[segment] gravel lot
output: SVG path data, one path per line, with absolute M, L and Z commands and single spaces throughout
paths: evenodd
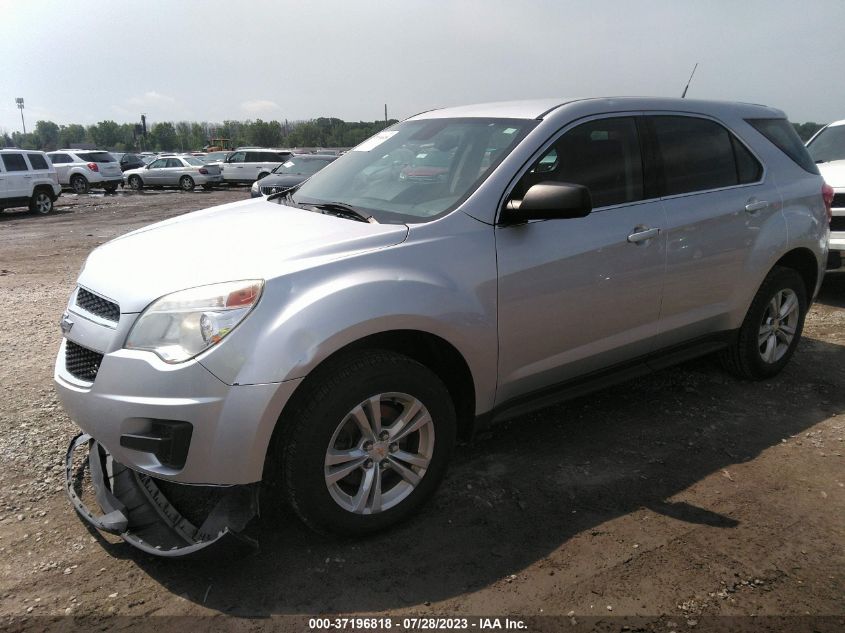
M 104 626 L 115 615 L 236 615 L 254 617 L 289 614 L 380 613 L 604 616 L 642 616 L 649 630 L 690 630 L 712 615 L 825 615 L 831 630 L 845 626 L 845 284 L 845 274 L 829 277 L 807 320 L 803 342 L 782 376 L 765 383 L 742 383 L 723 373 L 713 360 L 704 359 L 504 424 L 459 451 L 442 489 L 416 520 L 375 538 L 347 542 L 316 536 L 280 509 L 265 513 L 250 529 L 261 542 L 260 555 L 171 562 L 150 558 L 115 539 L 98 539 L 78 520 L 63 492 L 62 458 L 75 428 L 60 408 L 52 386 L 52 368 L 60 337 L 58 322 L 84 257 L 95 246 L 135 228 L 185 212 L 248 197 L 246 188 L 222 191 L 121 193 L 113 196 L 63 194 L 53 215 L 42 218 L 13 210 L 0 214 L 0 297 L 4 311 L 0 333 L 0 626 L 17 629 L 43 626 L 43 616 L 89 616 Z

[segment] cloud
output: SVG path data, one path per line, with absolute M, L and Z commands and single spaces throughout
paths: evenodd
M 266 100 L 249 100 L 241 103 L 240 106 L 241 110 L 250 116 L 263 116 L 278 114 L 281 110 L 281 106 L 274 101 Z
M 131 97 L 127 100 L 127 104 L 133 106 L 142 107 L 165 106 L 176 104 L 176 100 L 172 97 L 153 91 L 147 91 L 143 95 Z

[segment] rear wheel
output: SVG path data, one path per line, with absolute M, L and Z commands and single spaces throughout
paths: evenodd
M 128 179 L 129 186 L 133 190 L 140 191 L 143 187 L 143 182 L 140 176 L 134 175 Z
M 53 209 L 53 197 L 43 190 L 37 190 L 30 199 L 29 208 L 31 212 L 45 215 L 50 213 Z
M 189 176 L 183 176 L 179 182 L 181 189 L 185 191 L 192 191 L 195 187 L 195 183 L 193 179 Z
M 75 193 L 80 194 L 84 194 L 88 192 L 90 188 L 90 185 L 87 179 L 83 176 L 79 174 L 76 174 L 70 178 L 70 184 Z
M 802 278 L 795 270 L 777 266 L 770 271 L 754 298 L 736 339 L 722 355 L 723 363 L 729 371 L 743 378 L 759 380 L 771 377 L 780 372 L 790 359 L 800 340 L 807 308 L 807 292 Z
M 281 455 L 283 486 L 290 504 L 305 523 L 317 531 L 353 535 L 368 534 L 388 527 L 408 517 L 433 494 L 444 475 L 455 441 L 455 414 L 450 396 L 442 381 L 426 367 L 407 357 L 389 352 L 372 350 L 361 352 L 332 363 L 312 378 L 292 409 L 280 422 L 283 426 L 276 446 Z

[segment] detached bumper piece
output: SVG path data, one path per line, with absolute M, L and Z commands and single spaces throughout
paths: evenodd
M 164 557 L 184 557 L 205 549 L 214 544 L 228 541 L 257 549 L 257 542 L 240 533 L 258 512 L 258 484 L 227 487 L 191 486 L 158 480 L 130 469 L 115 461 L 107 450 L 84 432 L 71 440 L 66 457 L 66 489 L 71 502 L 79 515 L 98 530 L 117 535 L 131 545 L 152 555 Z M 94 513 L 88 506 L 94 500 L 103 512 Z M 177 504 L 183 506 L 180 512 L 171 501 L 178 499 Z M 164 490 L 173 498 L 168 499 Z

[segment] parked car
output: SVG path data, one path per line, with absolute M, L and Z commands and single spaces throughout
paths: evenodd
M 832 210 L 829 244 L 830 252 L 828 263 L 828 269 L 835 270 L 842 268 L 842 258 L 845 253 L 845 120 L 840 120 L 829 124 L 817 132 L 807 143 L 807 149 L 825 181 L 830 187 L 829 193 Z
M 53 210 L 53 204 L 62 192 L 56 171 L 44 152 L 15 149 L 0 149 L 0 211 L 9 208 L 27 206 L 32 213 L 47 214 Z
M 223 180 L 231 184 L 249 184 L 264 177 L 270 173 L 280 164 L 286 161 L 293 152 L 264 149 L 234 151 L 221 164 Z
M 294 154 L 289 156 L 287 161 L 277 167 L 268 175 L 254 183 L 251 188 L 251 197 L 258 197 L 262 195 L 268 195 L 294 186 L 299 184 L 335 160 L 337 156 L 330 155 Z
M 113 193 L 122 183 L 122 172 L 119 164 L 109 152 L 97 150 L 83 150 L 61 149 L 47 154 L 55 167 L 61 185 L 71 188 L 75 193 L 82 194 L 86 193 L 93 187 L 102 187 L 106 192 Z
M 143 167 L 126 171 L 123 177 L 132 190 L 140 190 L 146 187 L 170 187 L 177 186 L 186 191 L 192 191 L 196 185 L 200 185 L 206 190 L 221 182 L 220 170 L 216 166 L 204 164 L 200 159 L 189 156 L 170 156 L 158 158 L 147 165 Z
M 177 556 L 201 548 L 244 526 L 256 511 L 259 490 L 264 508 L 285 503 L 309 526 L 349 536 L 378 531 L 412 515 L 434 492 L 445 473 L 457 436 L 469 437 L 485 425 L 703 354 L 717 352 L 730 372 L 757 381 L 780 373 L 798 346 L 806 313 L 823 279 L 830 208 L 823 195 L 823 179 L 782 111 L 757 105 L 653 97 L 512 102 L 435 110 L 410 118 L 368 139 L 291 191 L 188 214 L 129 233 L 91 252 L 68 303 L 55 370 L 56 389 L 71 418 L 85 431 L 68 449 L 68 491 L 82 517 L 157 555 Z M 414 180 L 388 169 L 383 178 L 361 178 L 371 166 L 402 147 L 411 153 L 438 146 L 451 155 L 443 179 Z M 208 518 L 214 532 L 191 529 L 170 503 L 162 482 L 226 487 L 184 488 L 180 497 L 215 493 L 220 503 Z M 73 492 L 78 455 L 89 455 L 94 485 L 110 514 L 101 523 Z
M 143 156 L 137 154 L 125 153 L 120 157 L 119 162 L 122 172 L 133 169 L 144 167 L 145 163 Z

